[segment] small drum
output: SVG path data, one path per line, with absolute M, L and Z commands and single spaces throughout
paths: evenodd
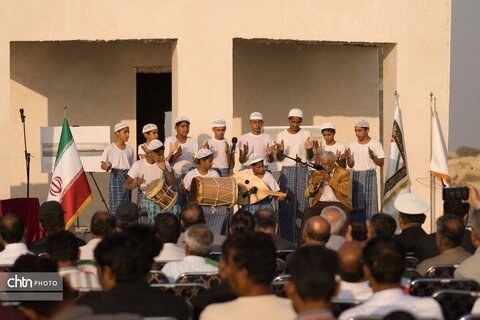
M 221 206 L 231 208 L 236 204 L 238 189 L 235 179 L 231 177 L 198 177 L 198 176 L 193 179 L 189 196 L 189 201 L 198 203 L 199 205 L 214 206 Z
M 148 185 L 145 193 L 146 197 L 157 204 L 161 208 L 166 211 L 170 210 L 175 204 L 177 200 L 177 194 L 172 188 L 168 186 L 164 183 L 163 179 L 160 178 L 153 181 Z

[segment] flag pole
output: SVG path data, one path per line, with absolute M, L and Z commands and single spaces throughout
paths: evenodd
M 432 174 L 431 169 L 430 171 L 430 215 L 431 233 L 435 232 L 434 231 L 434 223 L 436 214 L 435 205 L 435 193 L 436 189 L 435 182 L 435 178 Z M 433 104 L 433 92 L 430 92 L 430 159 L 432 159 L 432 148 L 433 140 L 432 142 L 433 136 L 433 128 L 432 124 L 434 115 Z

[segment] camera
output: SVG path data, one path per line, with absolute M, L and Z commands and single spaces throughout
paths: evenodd
M 442 198 L 444 202 L 443 205 L 444 210 L 444 214 L 454 214 L 460 216 L 464 216 L 469 210 L 469 204 L 462 201 L 468 200 L 469 192 L 468 188 L 462 187 L 464 188 L 444 188 L 442 192 Z

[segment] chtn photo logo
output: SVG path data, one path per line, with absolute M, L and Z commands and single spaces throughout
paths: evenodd
M 11 288 L 24 288 L 45 287 L 54 287 L 58 285 L 58 281 L 52 280 L 33 280 L 29 278 L 15 274 L 13 277 L 9 278 L 6 282 L 8 287 Z

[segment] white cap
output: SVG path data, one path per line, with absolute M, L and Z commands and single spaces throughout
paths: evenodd
M 252 153 L 248 158 L 246 165 L 251 165 L 264 160 L 264 156 L 262 154 L 256 153 Z
M 155 129 L 159 130 L 158 129 L 158 127 L 154 124 L 150 124 L 152 123 L 148 124 L 147 124 L 143 127 L 142 132 L 142 133 L 146 133 Z
M 114 128 L 114 132 L 120 131 L 121 130 L 129 126 L 127 125 L 129 124 L 123 123 L 117 123 Z
M 176 119 L 175 124 L 175 125 L 181 122 L 188 122 L 190 125 L 190 121 L 188 117 L 184 116 L 180 116 Z
M 303 114 L 302 110 L 294 108 L 290 110 L 288 115 L 289 119 L 291 117 L 298 117 L 303 119 Z
M 202 159 L 207 157 L 213 154 L 211 150 L 203 148 L 204 149 L 200 149 L 195 156 L 196 159 Z
M 326 129 L 331 129 L 336 130 L 335 124 L 330 122 L 326 122 L 321 125 L 321 131 L 325 130 Z
M 403 193 L 405 194 L 400 194 L 394 202 L 394 206 L 399 212 L 407 214 L 423 214 L 428 211 L 430 207 L 428 203 L 423 199 L 417 195 L 412 193 Z
M 155 140 L 150 141 L 149 145 L 147 147 L 148 150 L 152 151 L 157 149 L 163 146 L 163 143 L 157 139 L 153 139 Z
M 369 124 L 368 120 L 361 118 L 359 119 L 357 119 L 354 126 L 358 127 L 369 128 L 370 128 L 370 124 Z
M 250 115 L 250 120 L 263 120 L 263 116 L 262 113 L 258 112 L 252 112 Z
M 220 127 L 226 127 L 226 121 L 223 119 L 217 119 L 212 122 L 212 126 L 213 128 Z

